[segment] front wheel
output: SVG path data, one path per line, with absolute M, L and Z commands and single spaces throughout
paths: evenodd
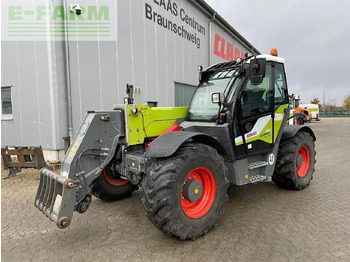
M 121 178 L 119 174 L 112 171 L 111 169 L 111 165 L 107 165 L 107 166 L 102 172 L 100 176 L 96 179 L 94 184 L 92 188 L 92 194 L 98 198 L 105 201 L 111 201 L 120 200 L 127 197 L 131 195 L 133 191 L 137 190 L 138 186 L 133 185 L 130 181 L 125 179 Z
M 272 179 L 276 185 L 282 188 L 301 190 L 307 187 L 312 179 L 316 160 L 315 159 L 316 152 L 315 151 L 315 145 L 313 139 L 309 133 L 301 131 L 297 133 L 294 137 L 281 141 L 278 152 L 278 155 L 274 173 Z
M 227 169 L 222 158 L 214 148 L 206 145 L 194 143 L 184 145 L 172 156 L 168 158 L 161 158 L 154 160 L 147 172 L 142 184 L 144 193 L 143 202 L 147 216 L 152 223 L 160 230 L 170 235 L 174 235 L 183 239 L 195 239 L 199 236 L 206 234 L 212 227 L 216 225 L 219 215 L 223 212 L 223 207 L 224 203 L 227 199 L 227 189 L 229 185 L 227 178 Z

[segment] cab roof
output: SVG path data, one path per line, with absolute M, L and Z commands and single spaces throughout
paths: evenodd
M 212 70 L 220 70 L 233 67 L 234 66 L 237 64 L 236 60 L 232 61 L 224 62 L 217 63 L 208 67 L 203 71 Z M 285 59 L 282 58 L 277 56 L 273 56 L 268 54 L 260 54 L 262 55 L 257 55 L 256 58 L 265 58 L 267 62 L 268 61 L 274 61 L 280 63 L 285 63 Z M 252 57 L 245 63 L 249 63 L 251 59 L 253 59 L 256 57 Z
M 285 63 L 285 59 L 284 59 L 280 57 L 267 54 L 260 54 L 262 55 L 257 55 L 256 58 L 265 58 L 267 62 L 268 61 L 274 61 L 279 63 L 283 63 L 283 64 Z M 252 60 L 254 58 L 253 56 Z

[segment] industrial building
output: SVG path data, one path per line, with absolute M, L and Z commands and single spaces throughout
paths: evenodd
M 135 103 L 147 102 L 155 106 L 176 106 L 187 105 L 198 82 L 197 66 L 201 65 L 204 69 L 211 64 L 244 56 L 245 52 L 259 54 L 258 50 L 253 46 L 217 13 L 203 0 L 194 0 L 92 1 L 82 0 L 78 2 L 69 0 L 37 1 L 17 0 L 13 1 L 2 1 L 2 58 L 1 87 L 2 108 L 1 145 L 42 146 L 47 160 L 62 159 L 65 146 L 65 138 L 73 136 L 87 111 L 94 109 L 111 109 L 113 104 L 122 103 L 125 96 L 125 87 L 127 83 L 135 85 Z

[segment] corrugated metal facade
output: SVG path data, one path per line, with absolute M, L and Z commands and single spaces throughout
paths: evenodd
M 101 11 L 101 6 L 108 7 L 108 16 L 104 16 L 100 12 L 100 22 L 104 22 L 109 33 L 105 39 L 103 35 L 85 37 L 70 32 L 68 37 L 70 82 L 72 90 L 73 130 L 76 131 L 87 110 L 96 109 L 110 109 L 114 103 L 122 103 L 127 82 L 141 88 L 135 95 L 135 103 L 141 103 L 148 101 L 158 102 L 158 106 L 173 106 L 175 102 L 175 82 L 190 85 L 197 85 L 198 79 L 197 65 L 201 65 L 205 68 L 210 64 L 226 60 L 231 60 L 252 48 L 240 35 L 234 36 L 235 31 L 227 26 L 222 18 L 213 20 L 210 34 L 209 23 L 215 13 L 205 2 L 181 0 L 167 1 L 150 0 L 138 1 L 109 1 L 105 0 L 92 3 Z M 2 121 L 2 145 L 42 145 L 44 149 L 59 150 L 64 148 L 63 136 L 67 136 L 67 104 L 65 62 L 65 47 L 63 39 L 53 35 L 45 37 L 10 37 L 10 31 L 2 29 L 2 86 L 12 86 L 13 120 Z M 78 2 L 85 10 L 85 23 L 90 15 L 87 11 L 92 1 L 83 0 Z M 59 5 L 64 6 L 64 2 L 55 0 L 46 3 L 52 11 Z M 10 19 L 3 15 L 2 24 L 6 26 Z M 76 3 L 68 1 L 67 5 Z M 209 40 L 212 46 L 209 51 Z M 45 19 L 49 25 L 49 19 Z

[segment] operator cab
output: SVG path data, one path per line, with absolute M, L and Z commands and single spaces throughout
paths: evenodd
M 273 55 L 257 55 L 234 61 L 217 64 L 201 72 L 200 83 L 194 94 L 191 102 L 186 120 L 191 122 L 192 131 L 196 121 L 200 127 L 206 122 L 208 126 L 227 126 L 229 132 L 221 132 L 221 135 L 217 135 L 222 144 L 222 140 L 231 141 L 231 145 L 227 145 L 227 151 L 233 145 L 235 158 L 242 158 L 248 155 L 260 154 L 271 151 L 276 140 L 279 131 L 283 121 L 289 108 L 289 101 L 286 78 L 284 68 L 284 59 Z M 222 138 L 222 133 L 228 133 L 230 137 L 229 139 Z M 195 131 L 200 131 L 197 127 Z

